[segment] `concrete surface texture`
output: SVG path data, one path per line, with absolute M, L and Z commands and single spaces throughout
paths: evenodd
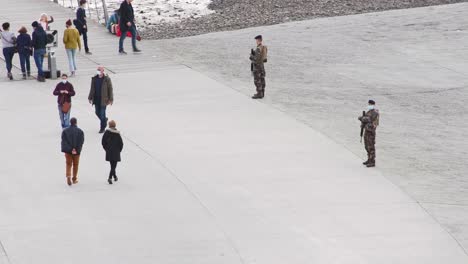
M 63 156 L 59 150 L 61 132 L 55 99 L 51 94 L 56 82 L 39 83 L 32 81 L 0 81 L 0 113 L 3 123 L 0 142 L 4 162 L 0 168 L 0 263 L 26 264 L 101 263 L 326 263 L 342 264 L 381 263 L 395 264 L 404 263 L 467 263 L 468 257 L 456 240 L 416 201 L 387 179 L 380 169 L 369 170 L 362 167 L 360 159 L 342 143 L 331 140 L 326 133 L 321 133 L 271 105 L 254 101 L 219 81 L 174 61 L 174 54 L 167 50 L 169 43 L 145 42 L 140 45 L 145 53 L 140 55 L 116 56 L 116 40 L 94 24 L 90 33 L 93 57 L 79 56 L 78 76 L 70 80 L 75 86 L 78 93 L 73 102 L 72 115 L 78 118 L 79 125 L 87 135 L 80 167 L 80 183 L 72 188 L 65 185 Z M 125 148 L 118 170 L 120 181 L 111 187 L 106 182 L 108 169 L 98 134 L 98 122 L 87 100 L 90 77 L 99 63 L 107 66 L 115 85 L 115 104 L 109 110 L 109 118 L 115 119 L 124 136 Z M 28 23 L 31 18 L 44 11 L 56 15 L 58 26 L 70 15 L 46 0 L 20 0 L 6 3 L 0 18 L 18 25 Z M 57 49 L 59 59 L 64 57 L 64 50 Z M 58 63 L 63 70 L 66 66 L 65 59 Z M 272 90 L 269 101 L 279 95 Z M 393 175 L 383 167 L 385 174 Z
M 254 43 L 253 36 L 262 33 L 269 48 L 269 61 L 267 65 L 267 96 L 263 102 L 284 112 L 320 132 L 364 159 L 366 153 L 359 141 L 359 124 L 356 119 L 365 107 L 369 98 L 375 99 L 382 115 L 377 137 L 377 167 L 384 175 L 416 200 L 468 249 L 468 160 L 467 122 L 468 50 L 465 44 L 468 40 L 468 4 L 451 5 L 384 12 L 380 13 L 321 19 L 195 37 L 161 42 L 157 46 L 163 48 L 166 54 L 173 54 L 180 61 L 246 95 L 253 95 L 254 87 L 249 68 L 248 54 Z

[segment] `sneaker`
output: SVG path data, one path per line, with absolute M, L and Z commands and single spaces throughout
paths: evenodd
M 71 177 L 69 176 L 67 176 L 67 183 L 70 187 L 72 184 Z
M 369 168 L 377 166 L 374 164 L 376 163 L 369 163 L 365 166 Z
M 101 134 L 105 132 L 104 128 L 103 130 L 102 128 L 99 132 L 99 134 Z
M 111 178 L 108 178 L 108 183 L 112 185 L 113 183 Z
M 118 180 L 118 178 L 115 174 L 113 177 L 115 182 L 119 181 Z
M 88 51 L 86 51 L 85 54 L 88 55 L 92 55 L 92 53 Z
M 24 80 L 28 79 L 27 78 L 27 77 L 26 73 L 23 73 L 22 78 Z
M 134 54 L 135 53 L 139 53 L 142 52 L 140 49 L 136 48 L 137 49 L 133 49 Z
M 73 182 L 73 184 L 77 184 L 79 181 L 76 179 L 74 179 Z
M 127 53 L 123 50 L 122 50 L 118 52 L 120 53 L 118 54 L 123 55 L 127 55 Z
M 8 73 L 8 78 L 11 80 L 13 80 L 13 76 L 12 73 Z
M 40 82 L 46 82 L 45 77 L 39 76 L 38 75 L 37 81 Z

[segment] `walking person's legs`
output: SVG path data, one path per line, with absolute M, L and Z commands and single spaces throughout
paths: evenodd
M 88 43 L 88 39 L 87 32 L 82 32 L 83 40 L 86 54 L 87 54 L 91 53 L 89 51 Z
M 73 169 L 73 176 L 72 181 L 73 179 L 73 184 L 77 184 L 78 182 L 78 171 L 79 165 L 80 155 L 72 155 Z
M 62 108 L 62 106 L 60 105 L 58 105 L 58 110 L 61 123 L 61 125 L 62 129 L 63 129 L 67 127 L 65 123 L 65 113 L 63 113 Z
M 106 107 L 107 106 L 101 106 L 100 109 L 100 118 L 101 122 L 100 127 L 100 132 L 104 132 L 104 131 L 107 126 L 106 108 Z
M 73 61 L 73 50 L 71 49 L 66 49 L 67 59 L 68 57 L 69 69 L 72 76 L 74 72 Z
M 66 163 L 66 173 L 67 183 L 69 186 L 72 185 L 71 176 L 71 172 L 73 164 L 73 159 L 71 154 L 65 153 Z
M 44 81 L 43 63 L 45 51 L 45 49 L 38 49 L 34 51 L 34 58 L 36 66 L 38 69 L 38 81 Z
M 20 53 L 19 52 L 19 57 L 20 65 L 23 77 L 23 79 L 26 79 L 26 56 L 28 55 Z
M 77 69 L 76 63 L 76 59 L 77 49 L 72 49 L 72 58 L 73 66 L 72 64 L 73 68 L 73 74 L 74 76 Z
M 136 39 L 137 33 L 136 26 L 132 26 L 130 29 L 130 30 L 132 37 L 132 47 L 134 52 L 138 52 L 141 51 L 137 48 L 136 43 Z
M 14 48 L 10 47 L 3 49 L 3 54 L 5 59 L 7 72 L 8 76 L 12 81 L 13 77 L 12 79 L 12 72 L 11 74 L 13 63 L 12 65 L 12 61 L 14 56 Z
M 26 54 L 25 57 L 26 68 L 27 72 L 27 76 L 30 76 L 31 72 L 30 54 Z
M 126 39 L 127 31 L 122 31 L 121 34 L 119 41 L 119 53 L 125 53 L 124 50 L 124 46 L 123 48 L 125 37 Z

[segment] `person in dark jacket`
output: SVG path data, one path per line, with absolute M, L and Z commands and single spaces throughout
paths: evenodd
M 119 53 L 125 55 L 123 54 L 128 54 L 124 50 L 123 45 L 128 31 L 130 31 L 132 38 L 132 46 L 134 52 L 142 52 L 136 46 L 136 40 L 137 32 L 135 22 L 134 10 L 132 4 L 132 0 L 126 0 L 121 3 L 120 10 L 120 20 L 119 24 L 121 32 L 122 33 L 119 42 Z
M 109 76 L 105 74 L 103 66 L 99 66 L 97 70 L 97 74 L 93 77 L 91 83 L 91 87 L 88 99 L 91 104 L 95 106 L 95 112 L 96 116 L 100 119 L 100 129 L 99 133 L 104 133 L 107 124 L 106 109 L 108 105 L 112 105 L 114 100 L 113 95 L 113 89 L 112 82 Z
M 118 176 L 117 178 L 116 171 L 117 163 L 121 161 L 121 153 L 123 149 L 123 141 L 119 131 L 116 128 L 116 123 L 112 119 L 109 123 L 109 127 L 104 134 L 102 140 L 102 145 L 106 153 L 106 159 L 110 164 L 111 169 L 109 174 L 108 181 L 109 184 L 113 184 L 112 178 L 116 181 L 118 181 Z
M 73 85 L 69 81 L 68 83 L 68 78 L 67 74 L 62 74 L 62 82 L 58 83 L 53 93 L 53 95 L 57 96 L 58 109 L 61 122 L 62 130 L 70 126 L 70 120 L 69 122 L 71 110 L 71 97 L 76 95 Z
M 17 38 L 17 48 L 19 56 L 23 79 L 27 79 L 27 77 L 30 77 L 31 73 L 30 62 L 30 58 L 32 51 L 32 41 L 31 37 L 27 32 L 27 31 L 26 27 L 21 27 L 18 32 L 19 34 Z
M 47 36 L 46 32 L 45 31 L 42 27 L 37 21 L 36 21 L 32 23 L 32 27 L 34 28 L 34 32 L 32 34 L 32 47 L 34 50 L 33 56 L 34 56 L 35 63 L 38 69 L 38 75 L 37 80 L 40 82 L 45 82 L 45 78 L 43 70 L 43 66 L 44 56 L 46 54 Z
M 86 54 L 90 55 L 92 54 L 89 49 L 88 44 L 88 35 L 87 37 L 88 30 L 87 26 L 86 13 L 85 6 L 87 2 L 87 0 L 80 0 L 80 6 L 77 10 L 76 15 L 76 20 L 74 20 L 75 27 L 77 28 L 81 36 L 83 36 L 83 40 Z
M 63 130 L 61 138 L 61 152 L 65 153 L 66 163 L 66 172 L 67 184 L 70 186 L 78 183 L 78 177 L 77 179 L 79 162 L 82 149 L 84 142 L 84 134 L 82 130 L 77 127 L 77 118 L 71 118 L 70 122 L 71 126 Z M 73 179 L 72 176 L 72 168 L 73 170 Z

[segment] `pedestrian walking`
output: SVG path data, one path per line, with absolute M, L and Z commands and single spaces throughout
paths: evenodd
M 38 69 L 38 73 L 37 80 L 40 82 L 45 82 L 45 77 L 44 73 L 43 68 L 44 57 L 46 53 L 47 37 L 47 35 L 42 26 L 36 21 L 32 23 L 32 27 L 34 28 L 34 32 L 32 34 L 32 46 L 34 50 L 33 54 L 35 62 L 36 65 Z
M 99 66 L 96 75 L 92 78 L 91 83 L 91 87 L 90 92 L 88 98 L 90 104 L 94 105 L 95 109 L 95 115 L 99 118 L 100 122 L 100 129 L 99 133 L 104 133 L 105 129 L 107 125 L 108 118 L 106 116 L 106 110 L 107 106 L 112 105 L 114 100 L 113 93 L 113 88 L 111 78 L 106 74 L 103 66 Z
M 81 44 L 80 35 L 78 31 L 72 24 L 71 20 L 70 19 L 66 21 L 66 28 L 63 35 L 63 43 L 64 43 L 68 59 L 70 72 L 71 77 L 74 77 L 77 69 L 76 62 L 76 55 L 78 48 L 81 52 Z
M 9 31 L 10 29 L 10 23 L 7 22 L 2 24 L 2 28 L 3 30 L 0 34 L 2 42 L 3 52 L 4 57 L 6 64 L 7 73 L 7 77 L 11 80 L 13 80 L 13 76 L 11 70 L 12 72 L 13 63 L 12 63 L 14 55 L 16 51 L 16 46 L 17 38 L 16 38 L 14 33 Z
M 39 20 L 39 24 L 41 25 L 44 30 L 50 30 L 50 26 L 49 25 L 54 22 L 54 18 L 51 16 L 50 15 L 50 20 L 48 15 L 44 13 L 42 13 Z
M 80 0 L 79 5 L 80 5 L 76 12 L 76 19 L 73 21 L 76 23 L 74 23 L 79 32 L 82 37 L 83 35 L 83 39 L 85 50 L 85 52 L 88 56 L 92 54 L 89 49 L 88 44 L 88 34 L 87 36 L 88 31 L 85 6 L 87 2 L 86 0 Z
M 251 98 L 256 99 L 260 99 L 264 98 L 266 85 L 265 76 L 266 74 L 264 65 L 267 61 L 267 47 L 263 45 L 263 39 L 261 35 L 255 37 L 257 46 L 255 50 L 252 48 L 250 57 L 251 65 L 251 70 L 253 74 L 254 78 L 254 83 L 256 87 L 256 94 Z
M 61 82 L 57 84 L 56 88 L 54 89 L 53 94 L 58 97 L 57 100 L 59 115 L 61 123 L 62 129 L 64 129 L 70 126 L 70 117 L 72 102 L 71 97 L 75 96 L 75 91 L 73 86 L 69 81 L 68 83 L 68 78 L 67 74 L 62 74 L 61 78 Z
M 363 163 L 366 167 L 375 167 L 376 163 L 376 151 L 375 147 L 376 139 L 376 130 L 379 124 L 380 115 L 378 110 L 376 109 L 374 100 L 369 100 L 368 103 L 367 112 L 364 112 L 364 115 L 358 118 L 361 122 L 361 128 L 364 129 L 364 138 L 365 148 L 367 152 L 368 160 Z
M 116 122 L 112 120 L 109 123 L 109 129 L 107 129 L 102 138 L 102 145 L 106 153 L 106 159 L 110 164 L 110 171 L 108 179 L 108 184 L 113 184 L 113 180 L 118 182 L 118 178 L 116 172 L 117 163 L 121 161 L 121 153 L 123 149 L 123 141 L 119 131 L 116 128 Z
M 31 76 L 30 56 L 32 55 L 32 41 L 31 36 L 27 33 L 27 29 L 24 26 L 20 28 L 18 32 L 19 34 L 17 38 L 17 48 L 20 61 L 20 63 L 23 79 L 26 79 Z
M 77 127 L 77 118 L 71 118 L 70 122 L 71 126 L 63 130 L 61 138 L 61 151 L 65 154 L 66 162 L 66 172 L 67 184 L 70 186 L 78 183 L 78 170 L 80 158 L 81 153 L 84 142 L 84 134 L 82 130 Z
M 126 53 L 123 46 L 128 31 L 131 33 L 133 52 L 142 52 L 137 48 L 136 43 L 137 31 L 136 29 L 134 11 L 132 4 L 133 0 L 126 0 L 121 3 L 120 8 L 120 21 L 119 25 L 121 32 L 119 43 L 119 54 L 125 55 Z

